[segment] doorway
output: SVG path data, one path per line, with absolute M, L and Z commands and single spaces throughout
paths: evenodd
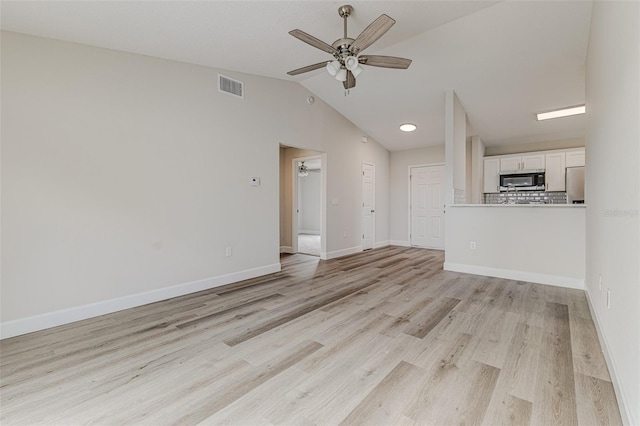
M 430 165 L 428 166 L 410 166 L 409 170 L 410 194 L 409 222 L 410 246 L 444 250 L 444 206 L 443 195 L 444 165 Z
M 294 238 L 297 238 L 297 253 L 320 256 L 321 252 L 321 216 L 322 204 L 321 199 L 322 181 L 321 177 L 322 171 L 322 163 L 321 158 L 307 158 L 303 159 L 294 159 L 295 164 L 296 194 L 296 204 L 297 228 L 294 233 Z
M 320 196 L 320 205 L 318 209 L 320 220 L 320 235 L 313 235 L 315 240 L 320 240 L 320 259 L 326 259 L 326 246 L 327 242 L 326 233 L 327 226 L 326 219 L 327 158 L 325 153 L 288 146 L 280 144 L 280 242 L 280 254 L 294 254 L 299 253 L 299 230 L 306 231 L 310 229 L 301 229 L 299 223 L 299 202 L 298 189 L 300 185 L 298 181 L 299 163 L 303 160 L 308 167 L 310 161 L 319 160 L 318 169 L 311 163 L 312 167 L 319 173 L 321 185 Z M 319 174 L 315 172 L 313 179 Z M 314 246 L 317 247 L 317 243 L 313 242 Z

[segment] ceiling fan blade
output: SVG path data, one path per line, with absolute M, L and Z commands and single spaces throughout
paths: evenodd
M 394 25 L 396 21 L 387 15 L 383 14 L 362 31 L 355 40 L 351 46 L 352 51 L 356 54 L 364 50 L 376 41 L 390 29 Z
M 369 55 L 363 55 L 358 58 L 360 63 L 367 65 L 379 67 L 402 69 L 407 69 L 412 62 L 412 60 L 403 58 L 389 56 Z
M 356 86 L 356 81 L 355 77 L 351 71 L 347 70 L 347 78 L 343 83 L 345 90 L 347 90 Z
M 287 72 L 287 74 L 293 76 L 297 75 L 311 71 L 325 67 L 328 61 L 323 62 L 311 65 L 297 69 Z
M 335 48 L 324 42 L 298 29 L 295 29 L 291 31 L 290 30 L 289 34 L 310 45 L 331 54 L 336 54 L 339 52 Z

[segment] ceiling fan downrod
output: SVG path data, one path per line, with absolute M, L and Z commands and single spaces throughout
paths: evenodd
M 347 39 L 347 19 L 351 14 L 353 11 L 353 7 L 350 5 L 343 5 L 345 6 L 341 6 L 338 10 L 339 14 L 339 16 L 343 18 L 344 37 L 343 38 Z

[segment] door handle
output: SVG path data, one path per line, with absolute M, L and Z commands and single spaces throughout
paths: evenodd
M 374 213 L 375 211 L 376 210 L 371 210 L 371 213 Z

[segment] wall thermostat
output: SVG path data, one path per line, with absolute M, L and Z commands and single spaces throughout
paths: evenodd
M 259 177 L 252 177 L 251 180 L 251 186 L 260 186 L 260 182 L 261 182 Z

